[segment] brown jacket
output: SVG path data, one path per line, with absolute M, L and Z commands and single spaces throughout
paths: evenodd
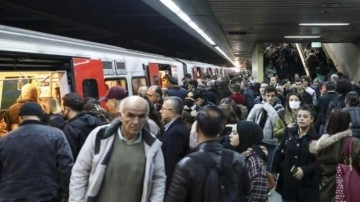
M 320 139 L 311 143 L 309 147 L 311 153 L 317 154 L 317 158 L 320 164 L 321 173 L 321 177 L 320 202 L 335 202 L 335 195 L 336 183 L 335 178 L 337 165 L 340 163 L 343 163 L 344 152 L 346 140 L 351 137 L 352 133 L 350 129 L 337 133 L 333 135 L 324 134 Z M 353 162 L 353 166 L 360 166 L 360 140 L 353 138 L 352 154 Z

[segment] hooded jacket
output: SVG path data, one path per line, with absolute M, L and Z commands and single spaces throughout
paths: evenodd
M 345 144 L 348 138 L 351 138 L 352 132 L 349 128 L 348 130 L 344 131 L 331 135 L 326 134 L 322 135 L 320 139 L 316 141 L 311 142 L 309 149 L 311 153 L 316 154 L 320 166 L 321 173 L 321 177 L 320 202 L 335 202 L 335 194 L 336 182 L 335 178 L 337 166 L 339 163 L 343 163 L 344 155 Z M 353 138 L 352 147 L 352 157 L 354 166 L 360 166 L 360 140 Z
M 98 195 L 105 176 L 106 169 L 111 152 L 111 148 L 113 144 L 116 132 L 121 125 L 120 121 L 117 120 L 108 125 L 104 126 L 98 127 L 91 132 L 79 154 L 78 158 L 74 165 L 72 172 L 70 183 L 70 193 L 69 202 L 95 202 Z M 141 199 L 141 202 L 159 202 L 163 201 L 165 189 L 165 182 L 166 178 L 165 171 L 164 160 L 161 148 L 161 142 L 158 140 L 144 127 L 142 131 L 142 136 L 144 143 L 144 148 L 146 157 L 145 174 L 143 184 L 143 191 Z M 106 127 L 104 133 L 98 133 L 100 129 Z
M 247 121 L 251 121 L 256 123 L 259 124 L 263 113 L 267 113 L 267 116 L 265 124 L 263 128 L 263 133 L 264 137 L 262 142 L 268 144 L 273 145 L 277 145 L 278 141 L 278 139 L 274 137 L 274 136 L 273 132 L 276 120 L 279 118 L 278 114 L 274 108 L 274 107 L 267 103 L 262 103 L 264 104 L 256 104 L 253 108 L 249 113 L 247 120 Z

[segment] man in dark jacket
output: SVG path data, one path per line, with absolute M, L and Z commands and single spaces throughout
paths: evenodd
M 297 91 L 301 96 L 304 103 L 305 104 L 310 105 L 308 106 L 313 106 L 313 99 L 311 95 L 306 91 L 302 80 L 300 79 L 296 79 L 295 82 L 296 88 L 297 86 Z
M 41 106 L 33 101 L 22 105 L 19 112 L 20 124 L 18 128 L 9 133 L 0 140 L 0 201 L 58 201 L 68 198 L 68 190 L 73 160 L 69 144 L 65 136 L 62 131 L 56 128 L 44 125 L 40 121 L 43 116 L 43 112 Z
M 187 92 L 184 88 L 183 88 L 179 86 L 178 81 L 175 77 L 171 77 L 169 80 L 170 87 L 169 88 L 169 96 L 175 96 L 180 97 L 184 102 Z
M 216 106 L 208 106 L 199 111 L 197 118 L 197 137 L 200 143 L 196 149 L 196 152 L 182 159 L 177 165 L 174 172 L 165 202 L 198 202 L 202 200 L 206 194 L 204 189 L 208 174 L 208 167 L 198 159 L 202 159 L 205 161 L 212 161 L 215 166 L 221 162 L 221 157 L 224 150 L 223 146 L 217 141 L 217 136 L 223 129 L 224 113 Z M 246 197 L 248 194 L 250 185 L 245 160 L 236 152 L 227 150 L 227 152 L 233 153 L 233 157 L 231 165 L 224 165 L 232 169 L 224 171 L 231 175 L 231 179 L 236 180 L 237 187 L 236 192 L 238 193 L 225 193 L 236 197 L 235 201 L 246 201 Z
M 326 94 L 320 96 L 315 107 L 318 113 L 319 125 L 319 133 L 321 136 L 324 132 L 324 128 L 326 123 L 326 117 L 329 104 L 333 99 L 337 97 L 337 95 L 335 91 L 335 83 L 330 81 L 325 86 L 326 90 Z
M 166 98 L 160 111 L 162 119 L 165 125 L 162 128 L 160 132 L 159 138 L 162 143 L 162 150 L 164 157 L 165 166 L 165 170 L 167 178 L 166 183 L 166 191 L 170 184 L 173 172 L 177 163 L 186 155 L 189 150 L 189 134 L 190 132 L 186 126 L 181 116 L 184 106 L 182 101 L 179 97 L 171 96 Z
M 61 107 L 64 118 L 67 120 L 64 127 L 63 131 L 70 145 L 74 159 L 76 161 L 77 156 L 89 133 L 95 128 L 103 124 L 101 120 L 89 112 L 82 110 L 84 104 L 84 100 L 76 93 L 70 93 L 65 95 L 62 99 Z

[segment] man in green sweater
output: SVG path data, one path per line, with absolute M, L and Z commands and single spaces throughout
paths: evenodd
M 105 126 L 101 126 L 93 130 L 89 135 L 81 151 L 73 168 L 70 185 L 70 196 L 69 201 L 74 202 L 74 201 L 123 202 L 158 202 L 163 201 L 165 189 L 165 182 L 166 178 L 164 168 L 164 161 L 161 149 L 161 142 L 145 127 L 149 109 L 147 101 L 139 96 L 131 96 L 122 100 L 120 104 L 120 120 Z

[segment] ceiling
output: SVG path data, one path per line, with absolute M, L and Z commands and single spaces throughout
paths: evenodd
M 126 48 L 155 53 L 175 57 L 227 66 L 233 66 L 220 55 L 212 46 L 168 9 L 159 0 L 79 0 L 75 1 L 69 0 L 56 1 L 40 0 L 29 1 L 15 0 L 0 0 L 0 24 L 29 29 L 59 35 L 119 46 Z M 320 35 L 321 39 L 315 39 L 321 42 L 357 42 L 360 37 L 360 0 L 299 0 L 295 1 L 281 0 L 173 0 L 233 61 L 242 59 L 251 60 L 252 51 L 256 42 L 287 42 L 292 43 L 296 42 L 305 43 L 313 41 L 302 39 L 284 39 L 284 35 Z M 300 22 L 306 23 L 311 22 L 348 22 L 351 26 L 341 27 L 299 27 Z

